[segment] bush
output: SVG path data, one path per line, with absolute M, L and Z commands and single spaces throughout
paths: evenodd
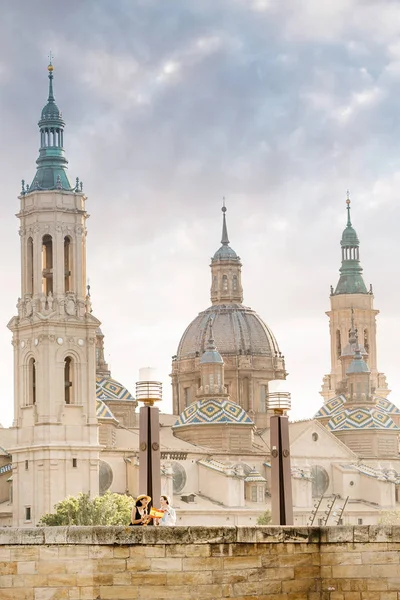
M 80 493 L 77 497 L 68 497 L 54 506 L 55 512 L 46 514 L 42 516 L 38 524 L 49 526 L 86 525 L 128 525 L 131 518 L 131 511 L 134 504 L 134 499 L 130 496 L 107 492 L 102 496 L 98 496 L 90 500 L 89 494 Z
M 266 525 L 270 524 L 271 520 L 271 512 L 268 510 L 267 510 L 259 516 L 256 521 L 257 525 Z

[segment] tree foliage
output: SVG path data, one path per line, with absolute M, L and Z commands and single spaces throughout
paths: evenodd
M 130 496 L 107 492 L 102 496 L 98 496 L 90 500 L 89 494 L 80 493 L 77 497 L 68 497 L 54 506 L 54 513 L 47 513 L 40 518 L 39 525 L 54 526 L 83 525 L 128 525 L 131 518 L 131 511 L 135 500 Z
M 391 510 L 393 511 L 381 511 L 380 513 L 380 517 L 378 521 L 379 524 L 386 525 L 399 525 L 400 523 L 400 511 L 396 510 Z
M 266 525 L 270 524 L 271 520 L 271 514 L 270 510 L 267 510 L 259 516 L 256 521 L 257 525 Z

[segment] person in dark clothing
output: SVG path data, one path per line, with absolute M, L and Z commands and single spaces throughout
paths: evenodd
M 130 526 L 146 526 L 150 523 L 153 518 L 149 513 L 149 504 L 151 501 L 151 497 L 146 495 L 139 495 L 136 500 L 134 505 L 132 509 Z

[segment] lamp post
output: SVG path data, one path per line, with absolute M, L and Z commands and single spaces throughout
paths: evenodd
M 286 413 L 291 407 L 291 400 L 290 393 L 284 392 L 269 393 L 267 398 L 268 408 L 274 412 L 270 419 L 271 470 L 271 510 L 272 524 L 277 525 L 293 525 L 293 510 L 291 476 L 289 432 L 288 419 Z
M 151 505 L 158 505 L 161 492 L 160 455 L 159 414 L 159 409 L 153 405 L 162 400 L 162 383 L 156 379 L 155 370 L 150 368 L 143 368 L 139 370 L 139 380 L 136 384 L 136 399 L 144 404 L 140 407 L 139 420 L 139 490 L 140 494 L 146 494 L 152 498 Z

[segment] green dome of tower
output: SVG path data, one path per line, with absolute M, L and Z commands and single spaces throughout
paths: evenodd
M 41 190 L 59 190 L 72 191 L 77 188 L 71 185 L 67 173 L 67 168 L 68 162 L 66 158 L 63 145 L 64 141 L 64 128 L 65 124 L 62 118 L 62 114 L 55 101 L 53 90 L 53 72 L 54 68 L 51 62 L 48 66 L 49 88 L 47 103 L 42 110 L 40 119 L 38 123 L 40 131 L 40 145 L 39 156 L 36 162 L 37 166 L 36 174 L 28 191 Z
M 343 232 L 341 241 L 342 255 L 342 264 L 340 270 L 340 276 L 339 281 L 333 294 L 335 295 L 342 294 L 368 294 L 362 275 L 362 268 L 359 261 L 359 247 L 360 243 L 356 232 L 352 225 L 350 215 L 350 199 L 347 197 L 347 225 Z

